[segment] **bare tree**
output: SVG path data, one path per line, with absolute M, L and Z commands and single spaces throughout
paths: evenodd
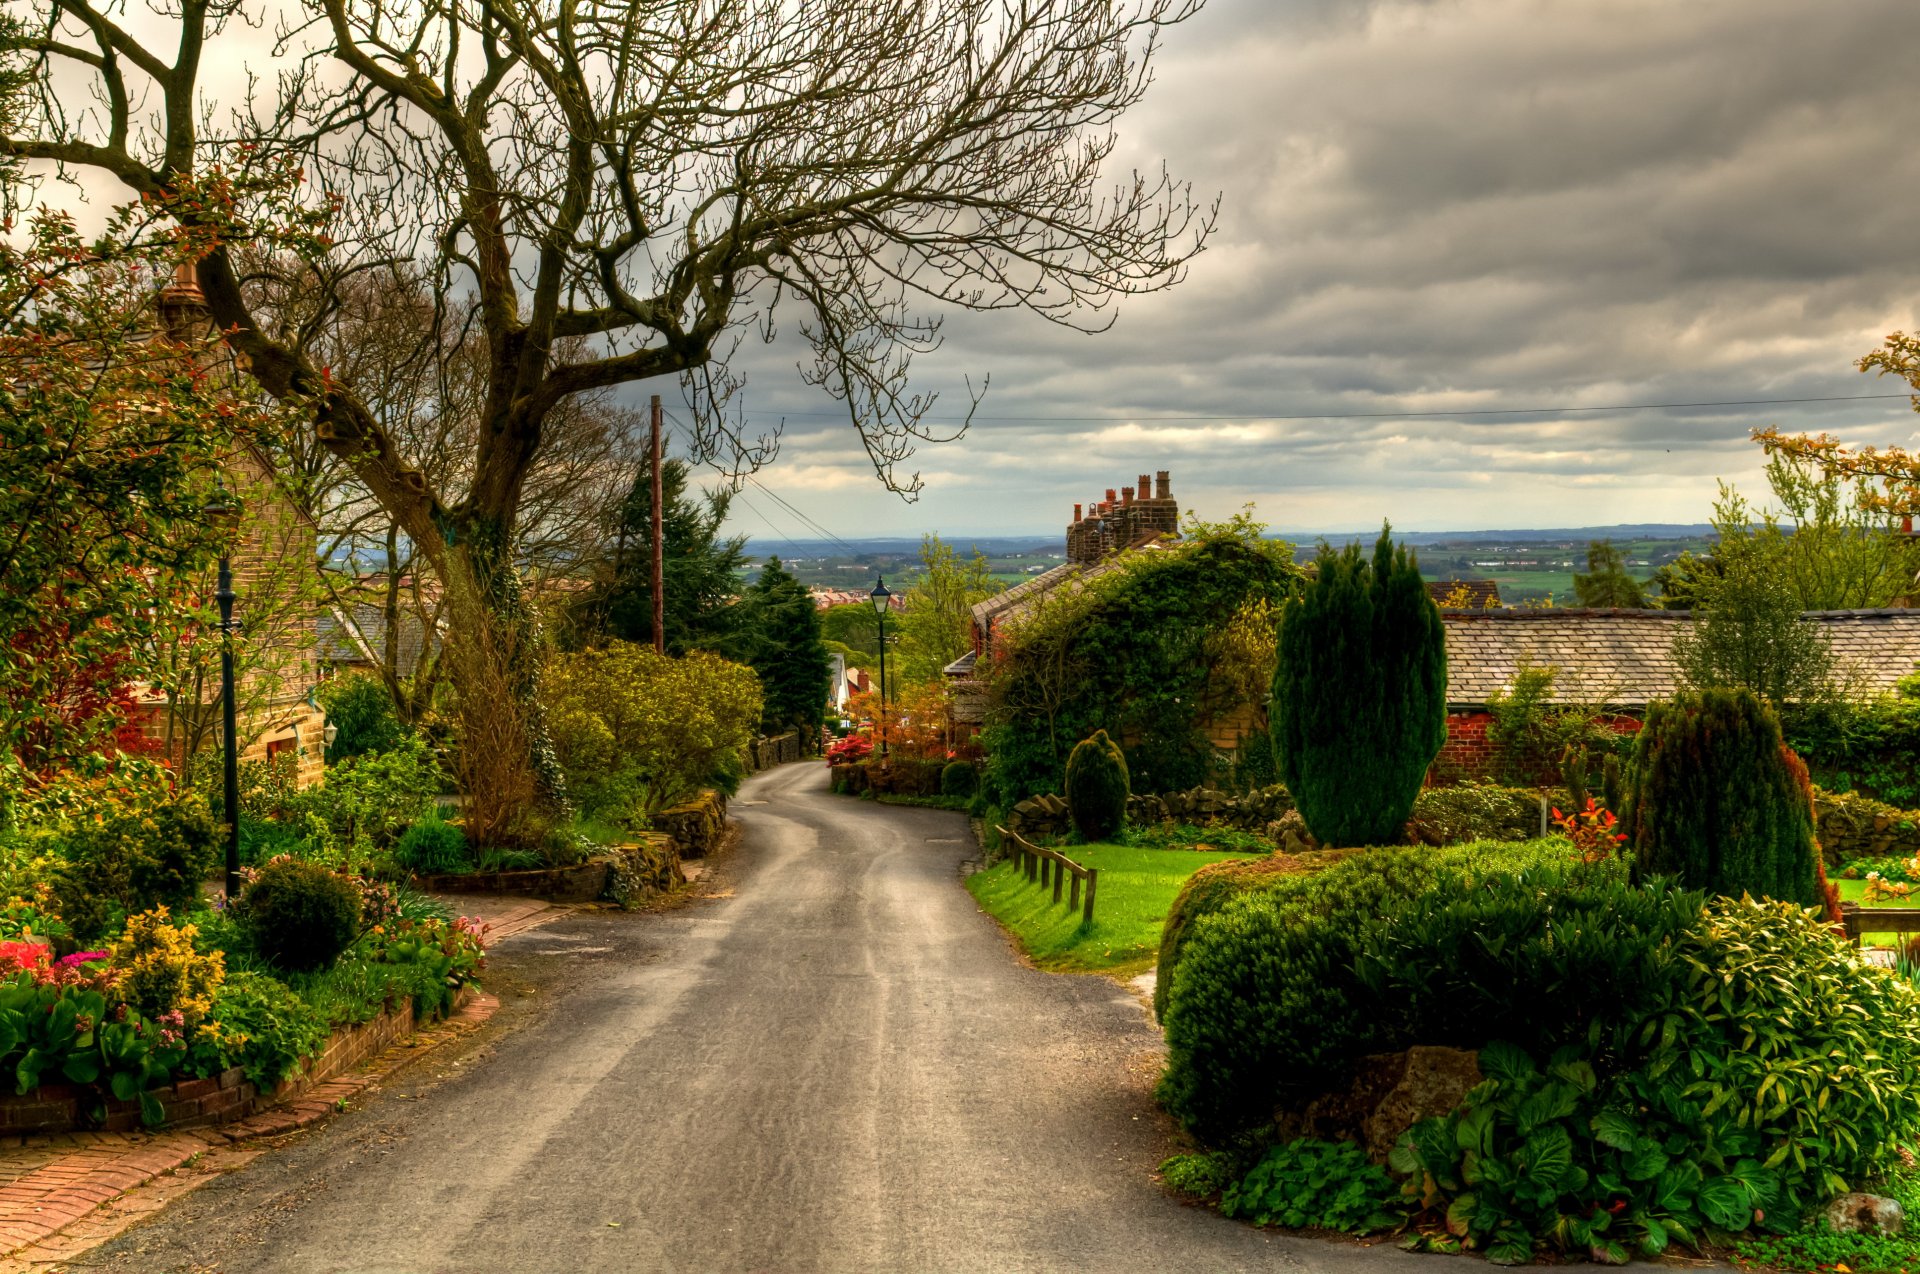
M 495 664 L 515 671 L 510 692 L 532 704 L 532 656 L 513 558 L 528 478 L 556 411 L 575 396 L 657 376 L 682 376 L 696 416 L 699 456 L 751 467 L 771 451 L 726 409 L 738 385 L 726 357 L 749 329 L 769 338 L 787 314 L 814 351 L 802 374 L 843 403 L 883 482 L 910 495 L 919 480 L 894 474 L 918 441 L 940 437 L 927 419 L 934 400 L 907 383 L 912 356 L 938 343 L 939 323 L 912 308 L 917 297 L 979 310 L 1019 308 L 1090 330 L 1109 323 L 1113 299 L 1174 283 L 1211 226 L 1212 210 L 1166 174 L 1108 174 L 1118 117 L 1144 94 L 1159 34 L 1196 11 L 1201 0 L 621 0 L 427 0 L 397 8 L 378 0 L 305 0 L 284 15 L 275 88 L 217 126 L 207 68 L 266 0 L 147 0 L 140 15 L 107 0 L 33 0 L 40 71 L 38 108 L 0 143 L 0 154 L 110 174 L 139 196 L 162 199 L 220 173 L 255 173 L 296 159 L 342 210 L 331 248 L 310 263 L 330 282 L 374 263 L 418 260 L 443 307 L 470 295 L 485 350 L 485 396 L 463 493 L 442 490 L 404 454 L 366 390 L 317 362 L 300 332 L 271 332 L 253 309 L 232 249 L 215 242 L 198 268 L 211 311 L 251 376 L 273 396 L 311 403 L 313 439 L 347 464 L 441 578 L 456 624 L 491 628 Z M 173 203 L 187 227 L 229 236 L 246 217 L 198 197 Z M 531 754 L 543 756 L 537 708 L 525 715 Z

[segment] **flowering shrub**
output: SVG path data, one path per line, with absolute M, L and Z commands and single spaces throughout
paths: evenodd
M 60 1081 L 101 1086 L 121 1100 L 140 1100 L 144 1119 L 153 1124 L 161 1118 L 160 1106 L 147 1090 L 166 1081 L 185 1056 L 185 1042 L 176 1022 L 152 1022 L 123 1005 L 110 1006 L 94 965 L 101 953 L 89 953 L 49 967 L 45 978 L 33 971 L 19 972 L 0 980 L 0 1070 L 15 1077 L 18 1093 L 24 1094 L 43 1083 Z
M 54 941 L 71 937 L 70 929 L 60 917 L 52 886 L 43 879 L 26 885 L 23 893 L 13 893 L 0 902 L 0 937 L 29 943 Z
M 1626 836 L 1616 831 L 1617 818 L 1594 798 L 1588 797 L 1583 808 L 1567 814 L 1555 807 L 1552 811 L 1553 818 L 1564 834 L 1574 845 L 1579 861 L 1591 863 L 1613 855 Z
M 225 955 L 218 951 L 201 953 L 194 947 L 198 929 L 193 924 L 174 926 L 165 907 L 129 917 L 123 936 L 112 945 L 111 958 L 118 979 L 109 999 L 157 1020 L 174 1018 L 176 1027 L 184 1032 L 198 1032 L 210 1015 L 218 989 L 225 980 Z
M 424 1016 L 446 1012 L 451 1006 L 454 991 L 471 982 L 484 966 L 486 924 L 461 916 L 451 921 L 401 918 L 388 925 L 377 927 L 370 935 L 370 957 L 376 961 L 410 967 L 419 977 L 415 999 L 416 1012 Z
M 867 759 L 873 752 L 873 742 L 870 736 L 863 734 L 854 734 L 841 739 L 832 744 L 826 751 L 826 760 L 831 764 L 852 763 Z

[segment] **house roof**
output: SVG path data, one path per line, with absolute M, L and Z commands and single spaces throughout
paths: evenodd
M 1457 605 L 1462 609 L 1481 609 L 1496 608 L 1502 605 L 1497 582 L 1489 579 L 1447 579 L 1425 581 L 1428 592 L 1436 604 L 1442 606 Z
M 1064 586 L 1082 587 L 1096 579 L 1121 568 L 1137 554 L 1169 551 L 1169 542 L 1163 536 L 1149 539 L 1121 553 L 1116 553 L 1095 564 L 1064 563 L 971 607 L 972 622 L 982 631 L 990 633 L 1010 623 L 1016 623 L 1028 616 L 1050 595 Z
M 321 607 L 318 619 L 319 658 L 324 662 L 354 666 L 375 664 L 377 653 L 384 650 L 386 623 L 384 607 L 370 602 L 349 602 Z M 396 671 L 405 676 L 417 667 L 426 631 L 418 615 L 404 608 L 399 615 Z M 439 643 L 437 634 L 433 640 L 436 647 Z
M 1675 694 L 1682 680 L 1672 654 L 1673 637 L 1695 618 L 1685 611 L 1566 609 L 1443 610 L 1449 666 L 1449 706 L 1478 707 L 1509 687 L 1520 665 L 1554 665 L 1559 671 L 1550 697 L 1555 702 L 1637 706 Z M 1920 664 L 1920 609 L 1808 612 L 1828 633 L 1837 665 L 1869 693 L 1886 691 Z

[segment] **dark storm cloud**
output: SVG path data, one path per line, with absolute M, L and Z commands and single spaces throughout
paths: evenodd
M 1124 129 L 1128 163 L 1158 163 L 1224 197 L 1220 231 L 1180 289 L 1124 305 L 1115 330 L 1090 338 L 1013 315 L 953 318 L 946 348 L 918 369 L 933 388 L 991 371 L 994 387 L 968 439 L 918 456 L 929 489 L 919 508 L 902 508 L 872 485 L 845 423 L 791 416 L 786 453 L 762 479 L 831 526 L 1052 529 L 1069 506 L 1144 468 L 1173 467 L 1183 496 L 1217 514 L 1254 498 L 1269 521 L 1290 526 L 1362 526 L 1388 513 L 1406 527 L 1702 519 L 1718 474 L 1750 482 L 1759 465 L 1747 429 L 1772 422 L 1878 441 L 1906 439 L 1920 423 L 1901 402 L 1553 417 L 1262 422 L 1251 417 L 1310 412 L 1434 411 L 1887 392 L 1900 386 L 1861 378 L 1850 365 L 1892 328 L 1913 326 L 1920 289 L 1920 149 L 1911 0 L 1693 0 L 1689 4 L 1518 0 L 1361 5 L 1220 0 L 1168 38 L 1157 87 Z M 790 374 L 756 358 L 756 402 L 819 411 Z M 1110 417 L 1106 424 L 993 417 Z

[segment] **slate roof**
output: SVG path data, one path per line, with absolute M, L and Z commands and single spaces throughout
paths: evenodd
M 1133 547 L 1126 554 L 1116 553 L 1096 564 L 1065 563 L 974 605 L 971 614 L 974 624 L 989 636 L 1009 623 L 1017 623 L 1033 612 L 1049 594 L 1066 585 L 1082 586 L 1125 565 L 1130 554 L 1168 551 L 1164 537 L 1156 537 Z
M 1506 609 L 1443 611 L 1449 662 L 1449 707 L 1482 707 L 1491 696 L 1508 688 L 1519 664 L 1554 665 L 1560 670 L 1552 694 L 1554 701 L 1636 707 L 1675 693 L 1681 680 L 1671 652 L 1673 636 L 1694 618 L 1689 612 L 1652 610 Z M 1839 668 L 1856 676 L 1866 693 L 1890 691 L 1897 680 L 1920 666 L 1920 609 L 1808 612 L 1828 633 Z
M 366 602 L 352 602 L 350 617 L 343 606 L 324 606 L 318 616 L 320 656 L 321 662 L 350 667 L 371 666 L 375 661 L 360 644 L 355 634 L 362 636 L 375 652 L 384 650 L 385 615 L 383 606 Z M 411 674 L 419 660 L 425 631 L 419 618 L 408 609 L 400 613 L 396 668 L 402 676 Z

